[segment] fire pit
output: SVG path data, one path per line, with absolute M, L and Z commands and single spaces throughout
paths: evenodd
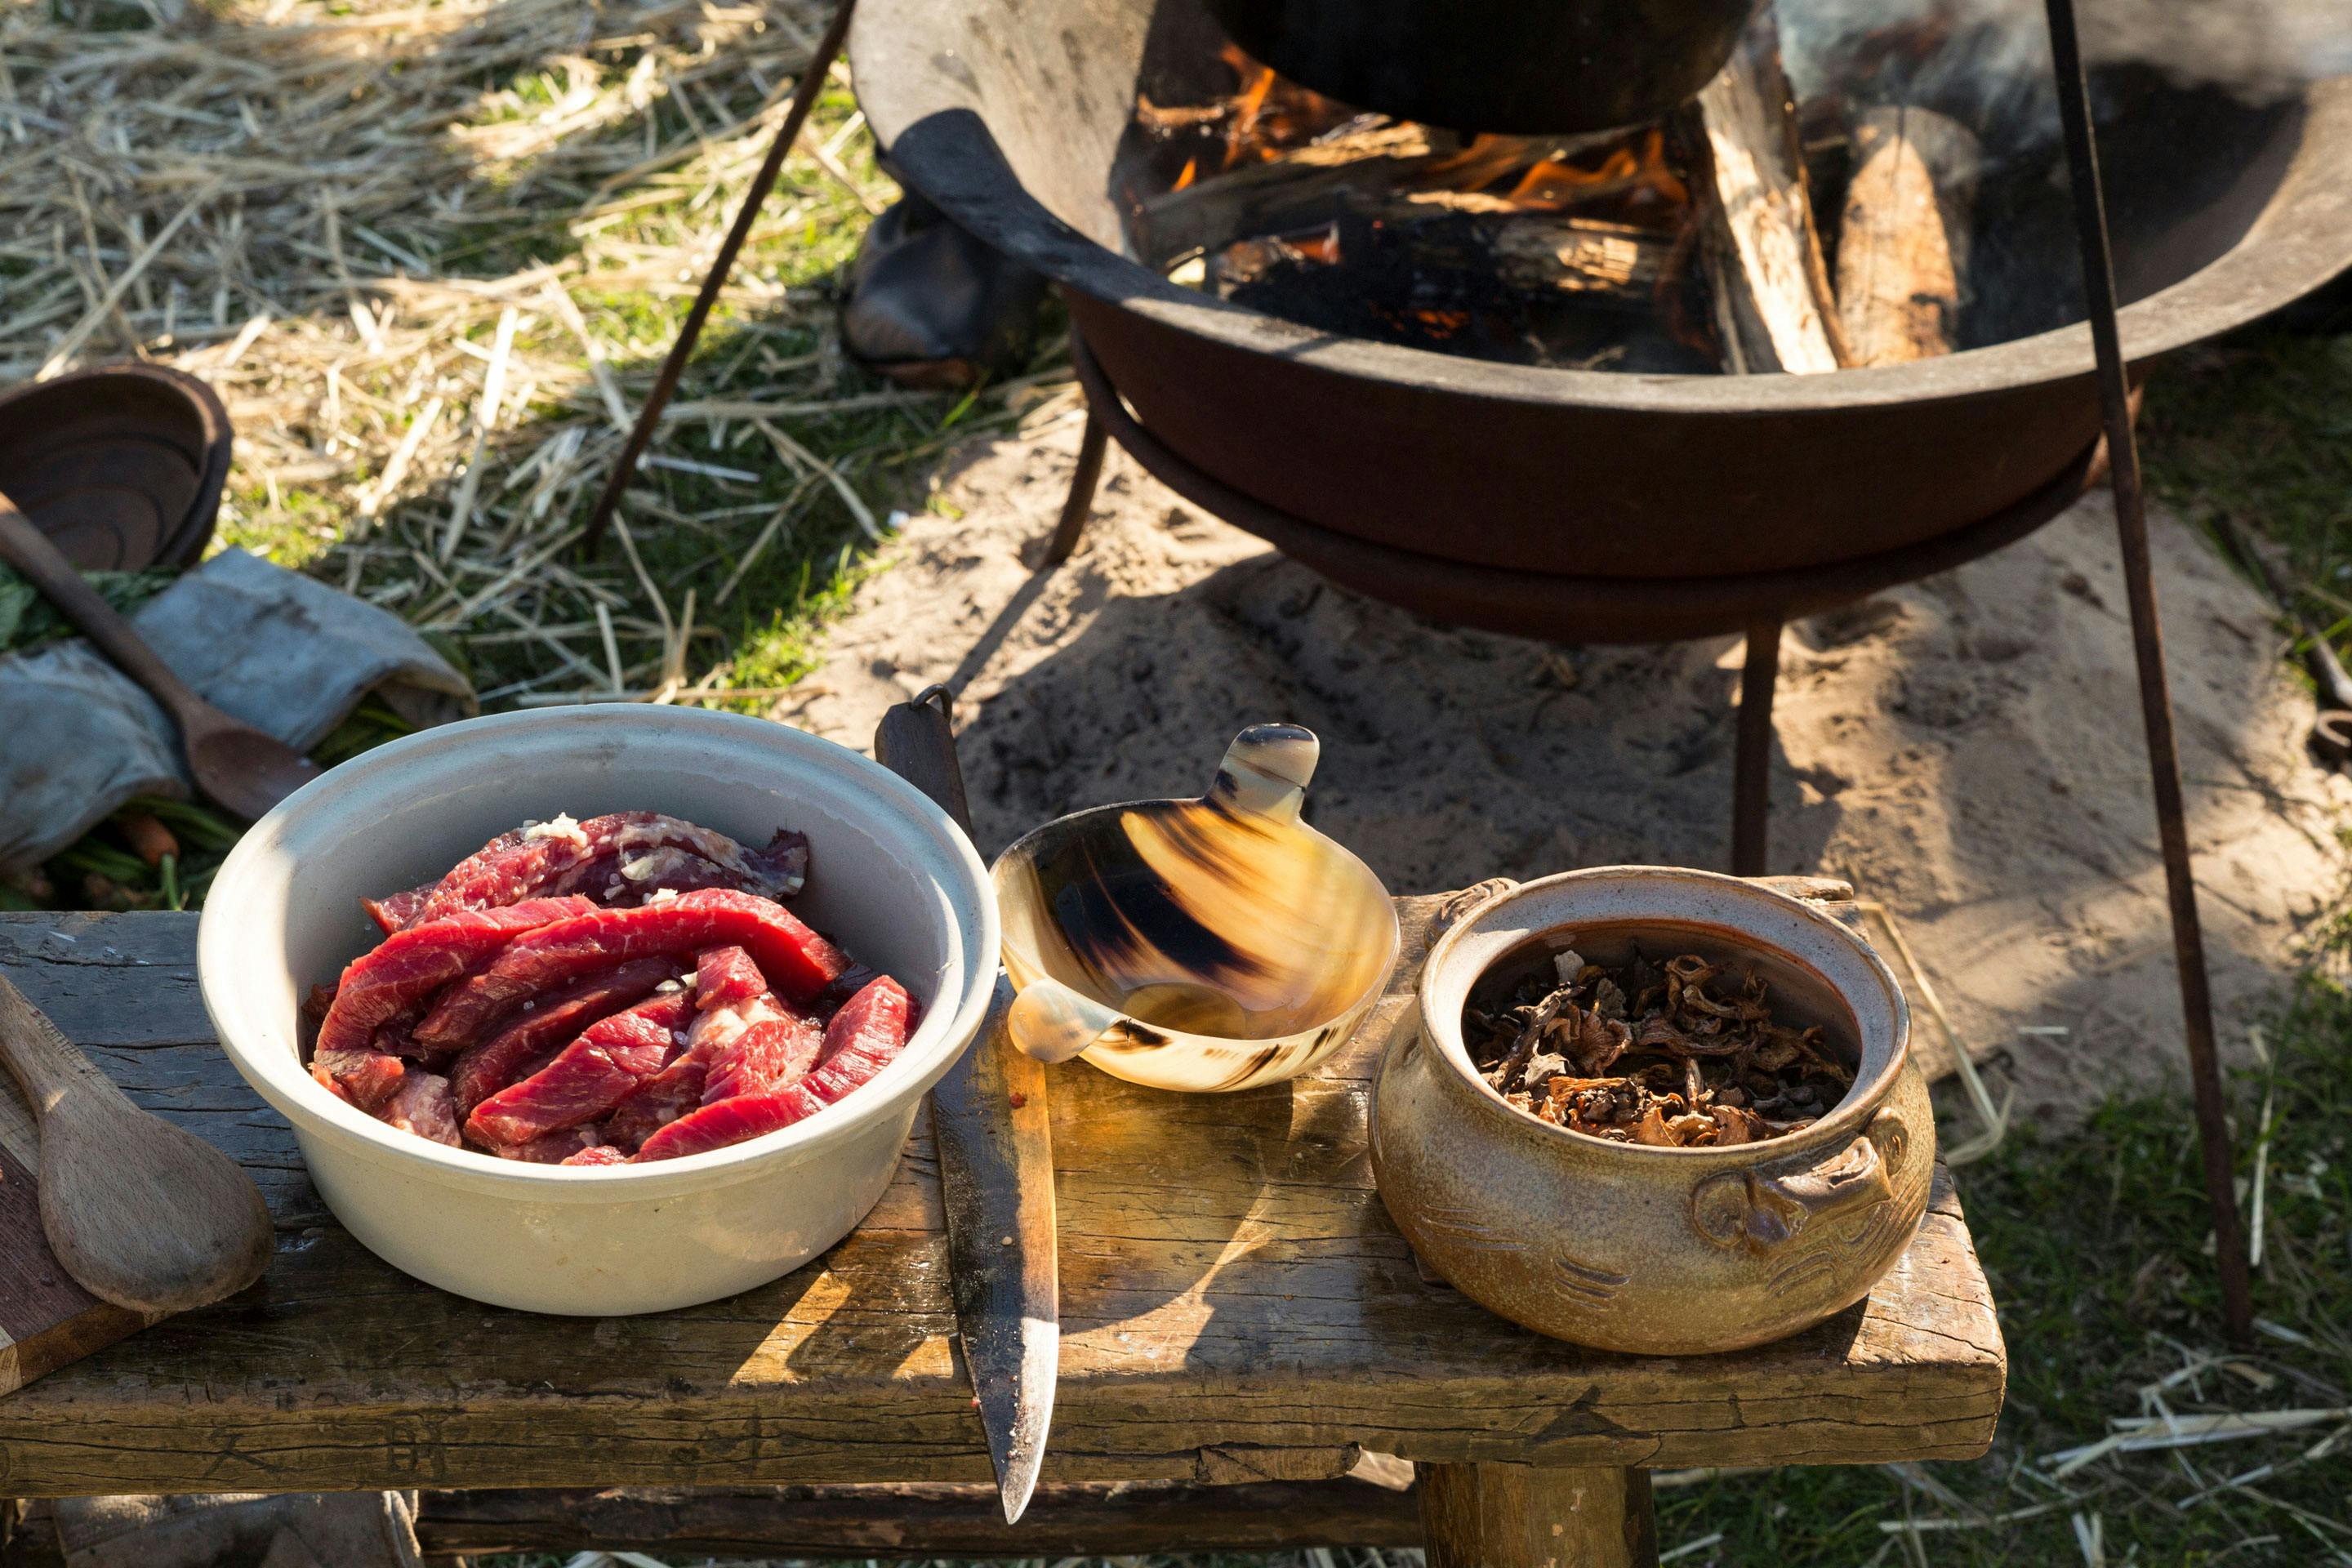
M 1063 284 L 1076 327 L 1138 427 L 1200 478 L 1318 534 L 1197 498 L 1363 591 L 1462 622 L 1578 641 L 1651 640 L 1740 627 L 1780 591 L 1735 592 L 1727 581 L 1848 566 L 1972 530 L 1987 549 L 2053 512 L 2082 486 L 2099 426 L 2089 335 L 2080 325 L 1902 365 L 1822 375 L 1657 375 L 1501 364 L 1313 330 L 1180 285 L 1138 258 L 1123 205 L 1139 88 L 1171 52 L 1216 61 L 1214 26 L 1193 0 L 866 0 L 851 45 L 860 100 L 899 175 L 976 233 Z M 2339 178 L 2352 139 L 2352 85 L 2338 80 L 2264 110 L 2240 112 L 2180 170 L 2117 189 L 2118 250 L 2127 258 L 2124 342 L 2137 363 L 2226 330 L 2297 297 L 2352 261 L 2352 190 Z M 1692 580 L 1714 585 L 1612 616 L 1604 585 Z M 1949 563 L 1931 551 L 1906 575 Z

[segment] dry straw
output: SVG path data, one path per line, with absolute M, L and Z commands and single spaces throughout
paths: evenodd
M 971 407 L 885 387 L 843 364 L 828 279 L 868 216 L 894 195 L 843 92 L 803 140 L 721 302 L 720 326 L 670 415 L 630 506 L 639 551 L 588 564 L 573 559 L 574 529 L 793 89 L 824 12 L 801 0 L 743 5 L 657 0 L 445 0 L 434 5 L 297 0 L 64 0 L 0 14 L 0 382 L 131 356 L 178 365 L 211 381 L 231 406 L 238 445 L 223 531 L 312 568 L 463 647 L 494 701 L 625 694 L 647 700 L 717 700 L 740 685 L 730 636 L 680 614 L 689 590 L 739 619 L 769 616 L 741 585 L 814 558 L 829 572 L 848 529 L 871 544 L 885 489 L 966 431 L 1036 422 L 1062 412 L 1063 374 L 999 386 Z M 650 530 L 693 548 L 649 549 Z

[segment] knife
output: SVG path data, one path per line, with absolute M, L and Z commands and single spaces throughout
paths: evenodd
M 1059 1341 L 1057 1247 L 1051 1131 L 1044 1065 L 1015 1049 L 1006 1026 L 1014 990 L 1000 967 L 992 1003 L 978 1037 L 930 1094 L 947 1226 L 951 1290 L 961 1341 L 1008 1525 L 1021 1519 L 1036 1484 L 1055 1400 Z M 937 685 L 886 711 L 875 735 L 877 759 L 939 805 L 970 836 L 969 811 L 951 729 L 951 695 Z

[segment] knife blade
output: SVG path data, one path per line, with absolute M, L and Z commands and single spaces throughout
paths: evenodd
M 931 1092 L 931 1110 L 948 1232 L 950 1285 L 960 1333 L 1007 1523 L 1019 1521 L 1035 1487 L 1054 1406 L 1058 1359 L 1058 1272 L 1051 1128 L 1044 1066 L 1013 1047 L 1006 1025 L 1014 990 L 1000 967 L 990 1009 L 975 1041 Z M 923 792 L 970 834 L 969 812 L 951 730 L 951 697 L 938 686 L 887 710 L 875 735 L 877 760 Z

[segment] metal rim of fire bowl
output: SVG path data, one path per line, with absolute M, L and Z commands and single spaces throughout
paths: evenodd
M 862 0 L 848 46 L 861 108 L 898 175 L 990 244 L 1075 290 L 1179 332 L 1376 384 L 1501 401 L 1642 412 L 1767 416 L 1928 402 L 2091 376 L 2095 366 L 2087 322 L 1913 363 L 1807 376 L 1638 374 L 1505 364 L 1320 332 L 1186 289 L 1074 228 L 1033 196 L 1009 164 L 978 109 L 983 87 L 970 64 L 939 44 L 958 35 L 972 0 Z M 2293 301 L 2352 266 L 2352 182 L 2309 153 L 2352 142 L 2352 76 L 2322 81 L 2308 89 L 2300 146 L 2262 216 L 2228 251 L 2185 279 L 2125 308 L 2120 319 L 2126 356 L 2138 363 L 2212 337 Z M 990 105 L 1004 114 L 1036 114 L 1037 104 Z M 1060 47 L 1074 52 L 1084 47 L 1065 31 Z
M 1747 631 L 1760 619 L 1787 620 L 1825 611 L 1965 563 L 2023 538 L 2056 517 L 2106 476 L 2104 437 L 2026 499 L 1980 521 L 1906 546 L 1822 566 L 1740 575 L 1654 579 L 1580 577 L 1496 568 L 1402 550 L 1338 532 L 1246 496 L 1185 460 L 1141 426 L 1077 333 L 1073 334 L 1073 360 L 1090 407 L 1126 452 L 1175 493 L 1252 534 L 1344 587 L 1458 626 L 1572 644 L 1654 643 Z

